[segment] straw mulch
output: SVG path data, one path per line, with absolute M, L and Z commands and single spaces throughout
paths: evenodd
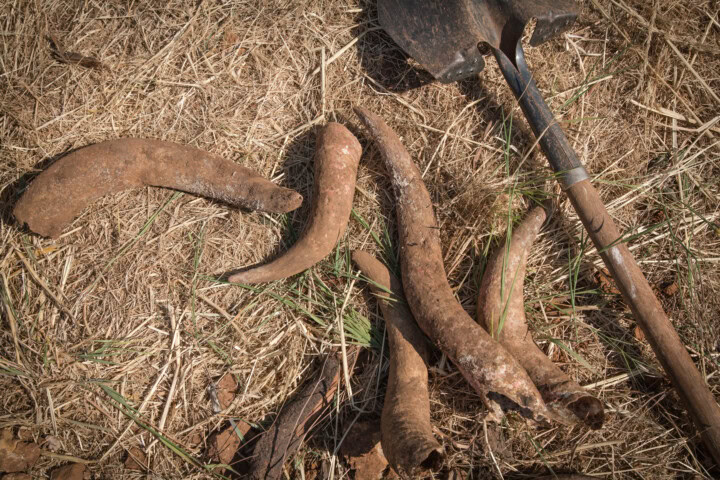
M 562 197 L 510 92 L 491 58 L 481 77 L 457 83 L 415 85 L 428 79 L 378 26 L 374 1 L 136 1 L 8 0 L 0 4 L 0 275 L 3 304 L 0 334 L 0 427 L 42 444 L 46 452 L 31 472 L 40 475 L 72 458 L 87 460 L 95 478 L 211 478 L 206 451 L 207 434 L 231 417 L 266 426 L 317 367 L 313 360 L 338 347 L 341 310 L 346 342 L 365 345 L 352 385 L 341 384 L 336 407 L 285 468 L 289 478 L 348 478 L 348 467 L 337 454 L 344 433 L 354 419 L 379 414 L 388 364 L 382 319 L 346 256 L 354 247 L 382 251 L 373 238 L 394 243 L 395 225 L 389 181 L 376 149 L 369 144 L 350 107 L 358 103 L 383 116 L 404 140 L 424 174 L 441 228 L 446 270 L 460 302 L 473 314 L 478 283 L 488 251 L 498 246 L 509 221 L 517 221 L 543 190 Z M 570 32 L 526 53 L 550 108 L 557 114 L 621 229 L 632 238 L 632 250 L 714 393 L 719 394 L 720 312 L 720 180 L 720 19 L 717 1 L 585 0 L 581 17 Z M 528 478 L 535 473 L 578 471 L 604 478 L 711 478 L 719 473 L 697 442 L 696 432 L 627 307 L 600 274 L 601 264 L 568 203 L 564 201 L 532 251 L 525 288 L 526 310 L 538 343 L 560 366 L 604 401 L 609 417 L 603 430 L 534 427 L 513 416 L 499 426 L 485 422 L 482 405 L 452 364 L 435 351 L 430 367 L 431 406 L 435 432 L 448 451 L 447 468 L 466 478 Z M 307 219 L 308 204 L 285 216 L 238 210 L 216 202 L 155 187 L 112 194 L 93 204 L 54 242 L 20 229 L 11 216 L 12 206 L 35 175 L 69 150 L 116 137 L 149 137 L 189 144 L 232 159 L 309 198 L 312 190 L 312 158 L 317 128 L 327 121 L 340 121 L 357 134 L 364 146 L 352 221 L 335 254 L 302 275 L 252 291 L 217 280 L 226 270 L 271 259 L 290 245 Z M 232 407 L 214 414 L 206 388 L 228 371 L 240 382 Z M 132 447 L 147 453 L 147 471 L 127 471 L 123 462 Z M 95 58 L 101 65 L 68 64 L 67 51 Z

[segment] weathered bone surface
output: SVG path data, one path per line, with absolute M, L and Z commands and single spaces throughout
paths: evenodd
M 442 466 L 444 451 L 433 435 L 431 426 L 427 366 L 428 346 L 404 300 L 401 283 L 385 266 L 372 255 L 364 251 L 354 251 L 351 258 L 369 280 L 371 289 L 376 296 L 384 318 L 389 339 L 390 361 L 388 380 L 381 420 L 381 441 L 383 452 L 394 470 L 405 477 L 414 478 L 418 473 L 429 469 L 437 470 Z
M 351 212 L 358 166 L 362 151 L 360 144 L 352 133 L 339 123 L 329 123 L 320 131 L 314 160 L 315 181 L 310 218 L 299 240 L 286 252 L 272 262 L 233 274 L 229 278 L 230 282 L 250 284 L 279 280 L 301 272 L 311 267 L 330 253 L 344 233 Z
M 419 171 L 395 132 L 386 125 L 382 119 L 363 108 L 357 107 L 356 111 L 375 141 L 388 167 L 395 193 L 403 287 L 410 308 L 419 326 L 436 346 L 450 358 L 496 417 L 501 417 L 503 408 L 516 410 L 524 416 L 536 420 L 545 420 L 550 416 L 540 394 L 520 364 L 476 322 L 469 316 L 455 298 L 446 278 L 438 229 L 430 197 Z
M 535 207 L 512 232 L 509 247 L 503 245 L 490 257 L 480 286 L 477 309 L 479 322 L 520 362 L 536 385 L 553 417 L 568 424 L 583 422 L 594 429 L 600 428 L 604 420 L 603 404 L 587 392 L 554 364 L 537 346 L 532 338 L 526 321 L 523 297 L 524 280 L 528 251 L 546 219 L 546 211 L 541 207 Z
M 283 478 L 283 464 L 293 458 L 298 448 L 315 426 L 324 410 L 331 407 L 332 399 L 339 385 L 342 370 L 340 354 L 331 354 L 326 358 L 318 375 L 299 392 L 292 401 L 285 405 L 271 427 L 263 434 L 254 447 L 248 475 L 242 478 L 253 480 L 274 480 Z M 347 354 L 348 367 L 351 373 L 359 351 L 353 348 Z
M 277 186 L 252 170 L 220 157 L 190 146 L 152 139 L 125 138 L 107 141 L 78 149 L 58 160 L 36 178 L 15 206 L 14 213 L 17 220 L 38 234 L 54 238 L 59 236 L 65 227 L 93 201 L 107 194 L 148 185 L 175 189 L 215 199 L 233 205 L 262 211 L 283 213 L 299 208 L 303 197 L 295 191 Z

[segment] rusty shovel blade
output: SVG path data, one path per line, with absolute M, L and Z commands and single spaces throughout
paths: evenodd
M 485 43 L 496 49 L 503 51 L 509 58 L 513 57 L 516 45 L 520 38 L 527 23 L 534 18 L 537 22 L 529 44 L 536 45 L 569 28 L 579 13 L 574 0 L 378 0 L 379 22 L 397 44 L 420 63 L 438 80 L 447 83 L 479 73 L 485 66 L 478 44 Z

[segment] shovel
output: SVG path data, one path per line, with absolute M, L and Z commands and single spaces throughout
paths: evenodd
M 536 25 L 530 40 L 530 45 L 537 45 L 570 27 L 578 14 L 578 8 L 573 0 L 378 0 L 379 23 L 395 41 L 401 47 L 421 64 L 438 80 L 447 83 L 479 73 L 485 67 L 480 45 L 486 45 L 491 50 L 507 82 L 513 91 L 544 153 L 583 224 L 663 367 L 670 377 L 716 463 L 720 465 L 720 408 L 627 247 L 591 182 L 589 176 L 542 97 L 527 66 L 520 39 L 529 20 L 536 19 Z

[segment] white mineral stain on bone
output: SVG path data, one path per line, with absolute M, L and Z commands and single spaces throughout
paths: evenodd
M 344 146 L 341 150 L 341 151 L 344 155 L 348 155 L 350 152 L 348 146 Z
M 394 180 L 394 184 L 400 189 L 403 189 L 410 185 L 410 181 L 407 178 L 397 175 Z
M 458 358 L 458 363 L 465 367 L 473 367 L 475 362 L 473 356 L 471 355 L 463 355 Z
M 485 377 L 489 383 L 494 381 L 504 379 L 508 373 L 506 365 L 502 364 L 493 369 L 484 369 Z

